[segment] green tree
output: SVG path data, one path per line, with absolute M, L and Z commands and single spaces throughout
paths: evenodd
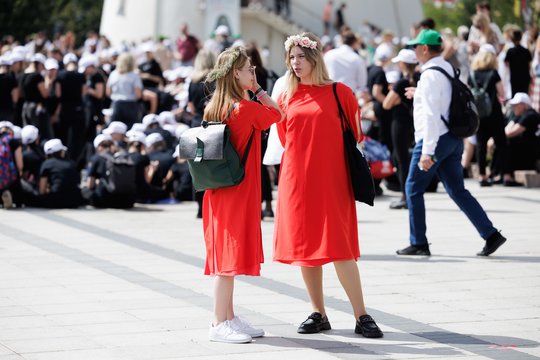
M 476 4 L 480 0 L 458 0 L 453 8 L 443 6 L 439 8 L 435 7 L 432 0 L 425 0 L 423 5 L 425 17 L 432 17 L 436 22 L 438 30 L 447 27 L 456 30 L 458 26 L 462 25 L 471 26 L 471 17 L 476 13 Z M 516 24 L 523 28 L 525 27 L 524 21 L 522 17 L 516 17 L 514 13 L 514 0 L 490 0 L 492 20 L 502 28 L 504 25 L 509 23 Z M 534 10 L 530 0 L 528 3 L 535 22 L 538 18 L 538 14 Z
M 67 32 L 72 31 L 76 34 L 78 42 L 83 41 L 85 33 L 91 30 L 98 31 L 101 18 L 101 14 L 103 5 L 103 0 L 29 0 L 0 0 L 0 33 L 2 36 L 9 35 L 13 35 L 17 40 L 22 41 L 29 35 L 41 31 L 45 31 L 51 38 L 55 31 Z

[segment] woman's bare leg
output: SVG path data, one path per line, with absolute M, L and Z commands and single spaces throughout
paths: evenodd
M 357 319 L 361 316 L 366 314 L 359 271 L 356 262 L 353 260 L 349 260 L 345 261 L 338 261 L 334 262 L 335 269 L 339 280 L 346 293 L 353 308 L 355 319 Z
M 323 273 L 322 266 L 312 267 L 308 267 L 302 266 L 301 269 L 302 274 L 314 312 L 317 312 L 324 316 L 326 315 L 324 306 L 323 283 L 322 277 Z
M 228 318 L 232 312 L 232 299 L 234 287 L 234 276 L 216 276 L 215 280 L 214 293 L 214 325 L 218 325 L 218 324 L 233 318 Z

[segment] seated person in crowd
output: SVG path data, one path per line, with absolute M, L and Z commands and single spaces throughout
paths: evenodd
M 60 139 L 51 139 L 44 144 L 44 151 L 47 157 L 41 167 L 39 181 L 39 195 L 30 197 L 26 203 L 30 206 L 49 208 L 76 208 L 80 206 L 84 203 L 79 186 L 80 178 L 74 161 L 65 158 L 65 154 L 68 149 L 62 143 Z
M 170 192 L 167 188 L 165 181 L 168 172 L 174 162 L 174 158 L 172 157 L 171 153 L 167 148 L 163 137 L 158 133 L 152 133 L 147 136 L 145 142 L 148 156 L 150 160 L 150 169 L 148 177 L 149 177 L 151 186 L 150 201 L 154 202 L 171 198 L 170 197 Z
M 94 140 L 94 146 L 96 150 L 96 154 L 91 159 L 88 172 L 87 187 L 83 189 L 83 196 L 92 206 L 100 208 L 129 208 L 133 207 L 135 200 L 135 187 L 130 186 L 125 188 L 117 187 L 113 192 L 109 186 L 112 181 L 109 176 L 110 172 L 111 162 L 113 160 L 116 149 L 110 135 L 104 134 L 99 134 Z M 132 184 L 134 186 L 135 180 L 133 175 Z
M 165 184 L 172 184 L 172 192 L 175 199 L 181 201 L 192 201 L 194 196 L 192 180 L 188 165 L 186 159 L 179 159 L 179 146 L 177 146 L 173 156 L 177 160 L 171 167 L 165 179 Z
M 145 153 L 145 144 L 146 136 L 143 132 L 130 130 L 128 133 L 128 152 L 127 156 L 133 161 L 135 167 L 136 197 L 136 202 L 145 203 L 149 201 L 151 189 L 149 184 L 151 180 L 150 177 L 150 161 L 148 157 Z
M 540 114 L 531 107 L 531 100 L 526 93 L 516 93 L 513 98 L 509 101 L 516 116 L 515 120 L 510 122 L 505 128 L 505 132 L 509 142 L 510 156 L 510 164 L 514 170 L 531 170 L 535 169 L 536 161 L 538 159 L 540 139 L 536 134 L 540 124 Z
M 14 132 L 14 125 L 8 121 L 0 121 L 0 151 L 0 160 L 4 171 L 0 175 L 0 193 L 4 209 L 10 209 L 14 207 L 14 204 L 22 204 L 22 195 L 20 179 L 23 172 L 23 165 L 22 148 L 20 140 L 16 139 Z
M 117 150 L 121 151 L 122 150 L 127 151 L 127 144 L 125 140 L 125 135 L 127 131 L 127 125 L 119 121 L 112 121 L 107 128 L 102 131 L 103 134 L 110 135 L 115 146 Z
M 172 134 L 168 131 L 162 128 L 159 121 L 159 116 L 155 114 L 149 114 L 144 116 L 142 122 L 146 127 L 145 131 L 144 131 L 147 136 L 153 133 L 159 133 L 162 137 L 165 142 L 167 148 L 172 152 L 174 148 L 175 144 L 175 139 Z
M 23 174 L 22 179 L 24 180 L 22 185 L 26 192 L 37 192 L 39 182 L 41 167 L 46 158 L 42 147 L 40 144 L 39 129 L 32 125 L 28 125 L 23 128 L 21 132 L 23 147 Z

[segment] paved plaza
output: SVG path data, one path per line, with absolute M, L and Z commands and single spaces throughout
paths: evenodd
M 354 322 L 348 302 L 331 265 L 325 266 L 326 306 L 333 330 L 321 334 L 299 335 L 295 330 L 311 310 L 298 268 L 271 262 L 273 220 L 265 219 L 262 226 L 266 262 L 262 268 L 262 277 L 237 277 L 236 289 L 236 311 L 267 331 L 267 335 L 249 344 L 233 345 L 208 342 L 207 337 L 212 314 L 213 280 L 203 275 L 204 251 L 201 220 L 195 218 L 196 204 L 138 206 L 130 211 L 85 209 L 48 211 L 35 209 L 0 211 L 0 360 L 194 359 L 199 360 L 284 359 L 540 359 L 540 189 L 479 188 L 476 181 L 468 181 L 467 185 L 487 211 L 494 223 L 509 241 L 488 259 L 474 256 L 484 245 L 472 226 L 439 186 L 439 192 L 425 196 L 432 257 L 398 257 L 394 251 L 408 244 L 408 211 L 388 210 L 388 204 L 398 196 L 378 198 L 374 208 L 358 204 L 359 231 L 362 256 L 359 262 L 367 308 L 385 333 L 384 339 L 366 339 L 353 334 Z

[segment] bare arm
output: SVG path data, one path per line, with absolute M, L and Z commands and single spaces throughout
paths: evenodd
M 46 177 L 41 177 L 39 181 L 39 193 L 41 194 L 45 194 L 47 193 L 48 183 L 48 178 Z
M 498 81 L 500 82 L 496 83 L 497 96 L 500 102 L 502 103 L 506 100 L 505 96 L 504 85 L 502 81 Z
M 21 177 L 23 173 L 23 162 L 22 147 L 20 146 L 16 149 L 15 154 L 15 161 L 18 172 Z
M 40 82 L 39 84 L 38 82 L 38 89 L 40 93 L 40 95 L 44 98 L 48 98 L 48 92 L 44 82 Z
M 395 106 L 400 104 L 401 100 L 399 96 L 395 91 L 391 90 L 385 98 L 383 103 L 382 105 L 385 110 L 389 110 Z
M 372 90 L 372 94 L 373 98 L 382 103 L 384 102 L 385 96 L 383 93 L 383 86 L 381 85 L 374 85 Z
M 522 134 L 526 131 L 526 128 L 520 124 L 516 123 L 512 121 L 506 126 L 505 131 L 507 138 L 511 138 L 516 137 Z

